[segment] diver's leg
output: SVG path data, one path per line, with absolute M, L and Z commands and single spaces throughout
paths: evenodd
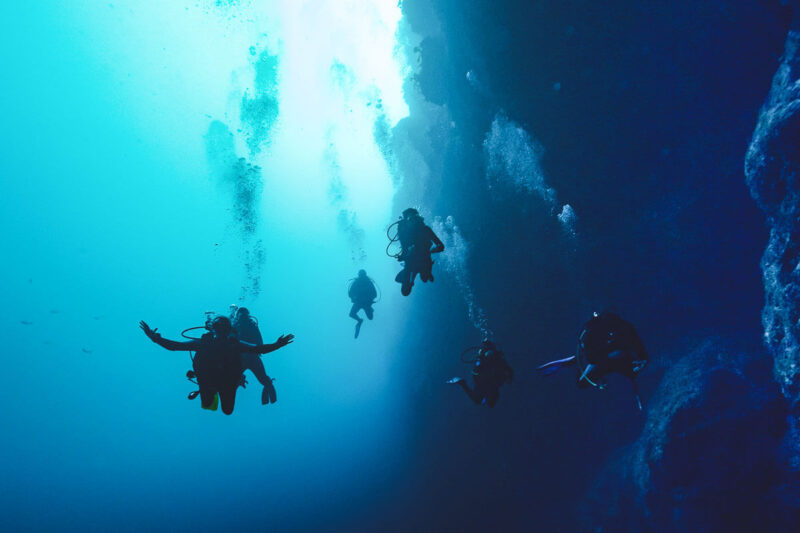
M 369 320 L 372 320 L 374 315 L 374 310 L 371 303 L 370 305 L 365 306 L 364 309 L 366 315 Z
M 420 270 L 420 279 L 424 282 L 433 281 L 432 268 L 433 263 L 429 259 L 422 262 Z
M 363 319 L 358 316 L 358 311 L 363 307 L 357 303 L 353 303 L 349 316 L 356 320 L 354 338 L 358 338 L 363 321 Z
M 238 382 L 233 385 L 229 385 L 220 390 L 220 401 L 222 410 L 224 414 L 229 415 L 234 411 L 235 398 L 238 387 Z
M 432 273 L 433 261 L 429 254 L 423 260 L 422 264 L 421 273 L 421 277 L 424 282 L 434 282 L 434 277 Z
M 407 276 L 407 280 L 401 288 L 401 293 L 405 296 L 409 295 L 412 289 L 417 273 L 413 271 L 409 271 Z
M 411 293 L 411 289 L 414 285 L 414 278 L 415 274 L 410 271 L 407 266 L 400 271 L 395 280 L 400 283 L 400 292 L 403 296 L 407 296 Z
M 202 383 L 199 387 L 200 392 L 201 406 L 205 409 L 210 409 L 215 401 L 215 396 L 216 392 L 213 388 L 205 386 Z
M 247 354 L 243 356 L 244 369 L 250 369 L 254 376 L 258 379 L 259 383 L 263 386 L 261 400 L 263 405 L 270 403 L 270 396 L 274 396 L 274 388 L 272 384 L 272 379 L 266 374 L 264 366 L 260 356 L 256 354 Z M 270 390 L 272 390 L 273 394 L 270 394 Z
M 467 384 L 466 380 L 462 379 L 456 382 L 464 391 L 467 395 L 475 404 L 480 405 L 482 401 L 482 399 L 476 390 L 471 389 Z

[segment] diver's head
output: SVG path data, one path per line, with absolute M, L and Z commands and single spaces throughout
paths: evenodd
M 367 274 L 365 270 L 364 269 L 360 269 L 358 272 L 358 276 L 362 278 L 367 277 Z
M 250 314 L 248 309 L 244 307 L 239 307 L 237 310 L 236 314 L 236 318 L 239 319 L 243 319 L 248 318 Z
M 415 218 L 420 217 L 419 212 L 414 208 L 406 208 L 402 213 L 403 218 L 408 220 L 411 219 Z
M 232 326 L 230 320 L 226 317 L 222 316 L 218 316 L 212 321 L 211 325 L 211 329 L 214 334 L 216 338 L 226 338 L 231 334 L 232 330 Z

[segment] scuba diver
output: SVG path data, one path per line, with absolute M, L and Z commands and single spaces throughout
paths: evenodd
M 292 334 L 280 336 L 275 343 L 255 345 L 239 341 L 233 332 L 230 320 L 223 316 L 217 316 L 208 325 L 210 331 L 200 338 L 184 342 L 165 339 L 155 330 L 150 328 L 144 321 L 140 321 L 140 327 L 153 342 L 170 351 L 196 351 L 193 361 L 194 374 L 197 378 L 202 407 L 206 409 L 215 410 L 217 402 L 221 403 L 223 413 L 229 415 L 233 412 L 236 392 L 242 378 L 242 353 L 255 354 L 266 354 L 288 345 L 295 338 Z
M 488 339 L 484 339 L 478 349 L 477 357 L 472 361 L 473 365 L 472 374 L 474 386 L 472 389 L 468 386 L 465 379 L 458 377 L 452 378 L 445 383 L 460 385 L 470 399 L 477 405 L 486 405 L 494 408 L 499 398 L 499 388 L 506 383 L 511 384 L 513 380 L 513 370 L 507 362 L 502 351 L 498 350 L 494 343 Z M 474 347 L 466 349 L 462 355 Z
M 604 377 L 611 373 L 618 373 L 630 379 L 634 387 L 638 408 L 642 408 L 635 379 L 648 363 L 649 356 L 640 337 L 631 323 L 624 320 L 618 314 L 608 311 L 600 313 L 595 312 L 582 329 L 579 339 L 576 355 L 544 364 L 537 369 L 540 374 L 548 376 L 567 366 L 577 365 L 577 385 L 581 388 L 594 387 L 602 390 L 608 385 Z
M 258 325 L 258 321 L 249 312 L 248 308 L 231 305 L 231 312 L 232 326 L 239 340 L 250 344 L 259 345 L 264 344 Z M 266 374 L 264 365 L 259 354 L 242 352 L 241 356 L 242 360 L 242 371 L 249 369 L 263 387 L 261 399 L 262 405 L 266 405 L 270 403 L 275 403 L 277 399 L 273 379 Z
M 399 240 L 402 250 L 394 256 L 399 261 L 404 263 L 404 267 L 396 276 L 395 281 L 401 284 L 401 293 L 405 296 L 409 296 L 417 273 L 423 282 L 434 281 L 432 270 L 433 262 L 430 254 L 443 252 L 445 248 L 443 243 L 435 234 L 431 228 L 425 224 L 424 220 L 415 208 L 409 208 L 403 211 L 401 219 L 391 226 L 397 225 L 397 232 L 394 238 L 389 235 L 390 241 L 389 245 Z
M 352 280 L 348 290 L 348 295 L 352 302 L 352 306 L 349 315 L 352 318 L 357 322 L 355 328 L 355 338 L 358 338 L 363 321 L 358 315 L 359 310 L 363 309 L 367 318 L 372 321 L 374 314 L 373 305 L 377 296 L 376 288 L 373 280 L 367 276 L 366 271 L 362 269 L 358 271 L 358 277 Z

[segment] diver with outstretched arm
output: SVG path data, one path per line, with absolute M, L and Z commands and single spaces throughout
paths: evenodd
M 240 384 L 243 370 L 241 353 L 266 354 L 282 348 L 293 341 L 295 335 L 281 335 L 275 343 L 255 345 L 240 341 L 233 334 L 231 323 L 228 318 L 219 316 L 210 323 L 210 332 L 201 338 L 188 341 L 176 341 L 163 338 L 156 329 L 151 329 L 146 322 L 140 321 L 140 327 L 153 342 L 170 351 L 196 351 L 193 364 L 200 392 L 202 406 L 210 410 L 218 393 L 222 411 L 226 414 L 231 414 L 234 408 L 236 391 Z

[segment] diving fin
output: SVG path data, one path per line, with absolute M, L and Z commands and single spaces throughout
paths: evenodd
M 404 296 L 408 296 L 411 292 L 413 285 L 413 283 L 403 283 L 401 286 L 401 294 Z
M 361 327 L 363 323 L 363 320 L 359 320 L 355 326 L 355 333 L 354 338 L 357 339 L 359 335 Z
M 270 403 L 275 403 L 277 398 L 276 397 L 276 391 L 274 386 L 272 382 L 274 381 L 273 379 L 268 377 L 267 385 L 266 383 L 262 391 L 262 405 L 266 405 Z
M 537 372 L 544 376 L 548 376 L 553 374 L 557 372 L 566 366 L 574 365 L 577 361 L 577 356 L 571 356 L 566 358 L 549 362 L 541 366 L 537 367 Z

